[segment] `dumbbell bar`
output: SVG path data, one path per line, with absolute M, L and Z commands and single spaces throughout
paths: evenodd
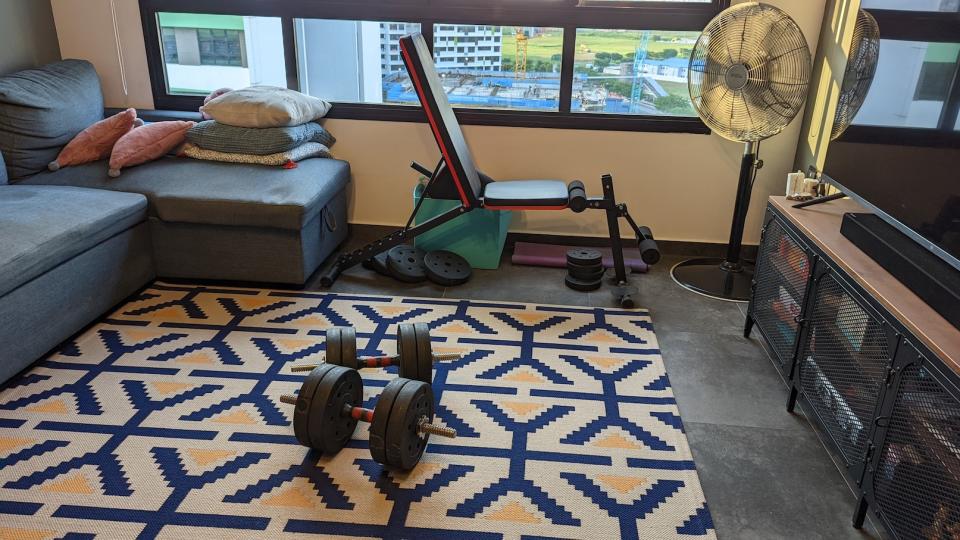
M 308 374 L 298 396 L 286 395 L 281 397 L 281 402 L 295 405 L 293 424 L 295 435 L 301 444 L 331 455 L 340 451 L 350 439 L 359 421 L 370 423 L 370 451 L 374 460 L 386 466 L 409 470 L 420 460 L 430 434 L 456 438 L 456 430 L 432 424 L 433 414 L 433 393 L 429 384 L 404 378 L 393 379 L 384 389 L 373 411 L 360 407 L 363 391 L 363 382 L 356 370 L 324 363 Z
M 327 364 L 338 365 L 353 369 L 370 368 L 381 368 L 399 365 L 399 377 L 432 383 L 433 362 L 454 360 L 459 359 L 460 355 L 455 353 L 441 354 L 433 354 L 428 325 L 422 323 L 398 325 L 397 334 L 398 354 L 390 356 L 372 357 L 358 357 L 356 333 L 352 327 L 336 327 L 328 329 L 326 333 L 326 354 L 322 361 Z M 294 372 L 307 372 L 317 367 L 321 364 L 296 364 L 290 369 Z

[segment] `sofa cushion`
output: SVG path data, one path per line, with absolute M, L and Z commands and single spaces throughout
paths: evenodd
M 0 78 L 0 149 L 6 160 L 10 180 L 14 181 L 46 169 L 48 163 L 55 160 L 61 149 L 82 130 L 104 118 L 103 99 L 98 76 L 91 63 L 80 60 L 64 60 L 40 68 L 25 70 Z
M 94 190 L 73 187 L 13 185 L 0 188 L 0 297 L 10 291 L 107 239 L 145 220 L 147 202 L 142 195 Z
M 106 162 L 102 161 L 35 175 L 24 181 L 30 184 L 69 185 L 141 193 L 149 199 L 149 214 L 167 222 L 260 227 L 299 230 L 322 210 L 323 206 L 349 182 L 350 167 L 347 162 L 331 159 L 306 159 L 294 169 L 273 168 L 264 166 L 201 161 L 187 158 L 165 157 L 156 161 L 126 170 L 119 178 L 108 178 Z

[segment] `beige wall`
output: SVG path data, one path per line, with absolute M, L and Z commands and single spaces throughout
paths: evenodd
M 57 41 L 50 4 L 41 0 L 0 0 L 0 75 L 26 68 L 34 67 L 61 59 Z
M 598 193 L 600 174 L 613 173 L 620 200 L 628 204 L 634 216 L 662 239 L 726 243 L 728 236 L 742 145 L 716 136 L 469 126 L 464 129 L 481 170 L 497 179 L 534 178 L 583 179 L 591 192 Z M 333 153 L 351 163 L 353 170 L 351 221 L 357 223 L 402 225 L 411 209 L 411 191 L 417 176 L 407 167 L 411 159 L 433 164 L 439 156 L 426 124 L 331 120 L 326 125 L 339 139 Z M 122 91 L 108 0 L 84 0 L 82 8 L 76 0 L 52 0 L 64 57 L 82 57 L 93 61 L 104 80 L 108 106 L 152 107 L 137 0 L 116 0 L 128 92 Z M 757 242 L 764 201 L 769 194 L 782 192 L 786 174 L 793 166 L 800 126 L 799 119 L 780 135 L 762 143 L 761 156 L 766 164 L 758 176 L 746 237 L 748 242 Z M 517 231 L 575 235 L 603 235 L 603 218 L 595 213 L 527 212 L 516 215 L 511 229 Z M 826 0 L 769 0 L 794 16 L 814 49 Z

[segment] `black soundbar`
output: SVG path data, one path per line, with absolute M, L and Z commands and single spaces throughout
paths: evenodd
M 921 298 L 955 327 L 960 328 L 960 272 L 909 237 L 874 214 L 860 213 L 846 213 L 842 219 L 841 233 L 855 245 Z

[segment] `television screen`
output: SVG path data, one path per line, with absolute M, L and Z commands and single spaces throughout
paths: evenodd
M 911 41 L 887 38 L 882 24 L 880 28 L 879 60 L 874 78 L 862 106 L 847 131 L 829 145 L 822 173 L 846 193 L 873 207 L 887 220 L 960 270 L 960 120 L 957 103 L 960 92 L 960 77 L 956 77 L 960 52 L 960 43 Z M 877 0 L 864 3 L 867 8 L 880 7 Z
M 859 142 L 848 142 L 841 139 L 830 144 L 824 172 L 847 193 L 858 197 L 885 214 L 918 240 L 925 239 L 931 249 L 956 267 L 960 269 L 960 148 L 882 144 Z

